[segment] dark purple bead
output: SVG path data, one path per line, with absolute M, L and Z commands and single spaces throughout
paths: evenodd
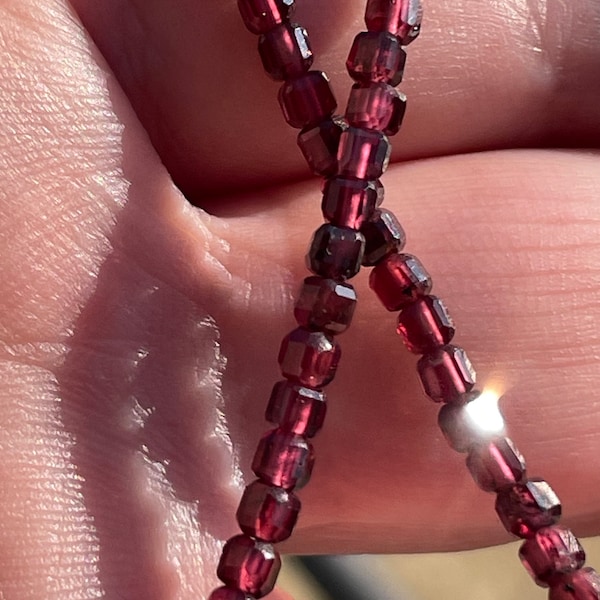
M 348 128 L 346 121 L 341 117 L 334 117 L 326 119 L 315 125 L 304 128 L 298 135 L 297 142 L 311 171 L 322 176 L 330 176 L 336 174 L 338 169 L 337 156 L 341 134 Z
M 330 222 L 339 227 L 347 227 L 358 230 L 373 214 L 380 198 L 381 184 L 377 181 L 371 181 L 351 179 L 336 177 L 326 181 L 323 189 L 322 211 L 325 218 Z
M 587 567 L 574 572 L 574 573 L 563 576 L 560 581 L 555 584 L 551 584 L 549 592 L 548 600 L 600 600 L 600 575 L 594 569 Z
M 404 248 L 406 241 L 406 237 L 405 232 L 393 213 L 386 209 L 381 209 L 373 215 L 372 219 L 367 222 L 361 227 L 361 231 L 365 237 L 365 252 L 363 258 L 363 265 L 368 266 L 372 266 L 376 265 L 389 255 L 400 252 Z
M 388 167 L 391 151 L 391 145 L 388 138 L 381 132 L 350 127 L 349 129 L 343 132 L 340 138 L 338 157 L 338 174 L 343 177 L 349 177 L 367 180 L 377 180 Z
M 496 492 L 504 487 L 520 483 L 525 479 L 526 469 L 524 458 L 509 438 L 499 438 L 488 442 L 475 445 L 469 452 L 466 462 L 468 468 L 478 486 L 485 491 Z
M 209 596 L 208 600 L 254 600 L 254 598 L 248 594 L 245 593 L 240 590 L 226 587 L 221 587 L 214 590 Z
M 305 484 L 309 479 L 314 463 L 314 455 L 312 446 L 304 437 L 276 429 L 266 433 L 260 441 L 252 463 L 252 470 L 262 481 L 274 486 L 289 489 Z
M 277 543 L 289 538 L 296 523 L 301 504 L 299 499 L 291 492 L 287 491 L 282 488 L 271 486 L 258 480 L 246 487 L 237 512 L 237 519 L 241 529 L 246 535 L 271 543 Z
M 284 23 L 260 36 L 258 48 L 264 69 L 274 79 L 280 81 L 300 76 L 307 72 L 313 61 L 313 54 L 309 44 L 306 30 L 298 25 Z
M 307 267 L 314 273 L 322 277 L 339 281 L 353 277 L 359 272 L 364 250 L 364 239 L 363 234 L 353 229 L 339 227 L 329 224 L 323 224 L 315 233 L 307 257 Z
M 529 480 L 529 481 L 504 488 L 498 492 L 496 503 L 496 510 L 500 519 L 507 531 L 512 533 L 519 537 L 526 538 L 533 537 L 538 530 L 556 524 L 561 516 L 561 505 L 557 496 L 548 483 L 542 480 Z
M 350 325 L 356 304 L 356 294 L 354 288 L 350 284 L 319 277 L 308 277 L 304 281 L 294 312 L 298 324 L 309 329 L 323 330 L 333 334 L 343 333 Z
M 304 387 L 285 380 L 276 383 L 272 391 L 266 411 L 266 420 L 278 425 L 280 430 L 311 438 L 322 428 L 326 413 L 326 400 L 323 392 Z
M 332 336 L 323 332 L 313 331 L 301 327 L 294 330 L 283 339 L 278 358 L 283 376 L 312 388 L 319 388 L 328 384 L 334 378 L 341 351 L 339 346 Z
M 448 344 L 454 336 L 455 330 L 454 324 L 444 303 L 436 296 L 428 295 L 420 298 L 403 309 L 399 314 L 397 332 L 401 335 L 406 346 L 411 352 L 422 354 L 435 351 L 439 347 Z
M 525 567 L 539 586 L 546 587 L 553 583 L 558 583 L 563 575 L 575 572 L 585 564 L 585 553 L 578 540 L 570 530 L 559 526 L 540 529 L 532 538 L 526 540 L 522 545 L 519 551 L 519 555 Z
M 366 9 L 365 20 L 367 27 L 369 31 L 386 31 L 399 37 L 402 45 L 407 45 L 417 37 L 420 31 L 422 15 L 422 4 L 421 0 L 368 0 Z
M 391 254 L 376 265 L 369 277 L 369 284 L 387 310 L 396 311 L 413 302 L 421 296 L 427 294 L 431 291 L 432 283 L 430 276 L 416 257 L 408 254 Z
M 289 17 L 294 5 L 294 0 L 238 0 L 238 6 L 245 26 L 254 34 L 262 34 L 285 22 Z
M 346 113 L 346 117 L 350 126 L 378 130 L 387 135 L 394 135 L 399 131 L 406 109 L 406 97 L 392 86 L 384 83 L 373 83 L 365 87 L 360 84 L 355 84 L 352 88 L 349 99 Z
M 272 590 L 281 566 L 281 559 L 271 544 L 255 540 L 242 534 L 229 539 L 224 547 L 217 569 L 217 576 L 229 587 L 236 588 L 257 598 L 264 596 Z
M 285 120 L 293 127 L 300 129 L 315 126 L 332 115 L 336 108 L 337 104 L 326 74 L 320 71 L 310 71 L 304 75 L 285 82 L 279 92 L 279 100 Z
M 402 80 L 406 58 L 406 54 L 402 49 L 399 39 L 395 36 L 386 32 L 362 32 L 355 37 L 346 65 L 350 76 L 359 83 L 367 84 L 379 82 L 397 86 Z

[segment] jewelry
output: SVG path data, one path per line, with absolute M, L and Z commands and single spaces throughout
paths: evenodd
M 251 466 L 258 479 L 246 487 L 236 515 L 243 534 L 231 538 L 224 546 L 217 573 L 226 586 L 213 591 L 209 600 L 253 600 L 272 591 L 281 563 L 273 544 L 289 538 L 297 519 L 301 503 L 293 491 L 308 481 L 314 460 L 310 439 L 320 430 L 327 408 L 322 388 L 332 381 L 341 352 L 335 337 L 349 327 L 357 300 L 353 287 L 346 281 L 356 275 L 362 265 L 373 267 L 368 282 L 388 311 L 399 311 L 397 329 L 409 351 L 421 355 L 417 368 L 425 394 L 442 405 L 437 422 L 452 449 L 467 454 L 466 464 L 479 488 L 496 494 L 496 511 L 505 529 L 524 540 L 518 555 L 538 585 L 549 588 L 549 600 L 600 600 L 600 574 L 584 566 L 585 552 L 571 531 L 558 525 L 562 504 L 546 481 L 527 477 L 524 459 L 511 440 L 505 436 L 502 415 L 483 428 L 478 413 L 486 403 L 486 394 L 475 390 L 475 373 L 464 349 L 451 344 L 455 329 L 444 302 L 431 294 L 432 279 L 416 257 L 402 252 L 407 238 L 393 213 L 380 207 L 384 188 L 378 180 L 388 166 L 391 148 L 388 137 L 398 132 L 406 108 L 406 98 L 395 89 L 402 79 L 406 46 L 419 35 L 422 10 L 420 0 L 367 0 L 365 19 L 368 31 L 356 35 L 346 66 L 354 81 L 344 119 L 333 115 L 337 105 L 325 73 L 310 70 L 313 58 L 305 29 L 289 21 L 295 0 L 237 0 L 245 26 L 259 37 L 259 52 L 266 71 L 274 80 L 283 81 L 278 97 L 287 123 L 301 130 L 297 141 L 312 171 L 324 177 L 322 211 L 327 222 L 315 232 L 306 262 L 313 275 L 305 279 L 294 312 L 299 327 L 283 338 L 278 360 L 285 379 L 275 384 L 267 408 L 266 419 L 278 426 L 262 437 Z

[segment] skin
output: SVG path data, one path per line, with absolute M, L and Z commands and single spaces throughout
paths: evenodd
M 0 589 L 7 599 L 190 599 L 208 596 L 221 541 L 235 533 L 234 509 L 264 422 L 262 409 L 279 374 L 275 356 L 282 335 L 295 326 L 291 314 L 296 285 L 306 274 L 302 259 L 310 235 L 320 221 L 318 182 L 308 176 L 290 130 L 277 113 L 276 86 L 262 75 L 253 38 L 242 27 L 234 2 L 145 0 L 5 0 L 0 3 L 0 248 L 0 368 L 3 384 L 0 393 Z M 531 474 L 545 476 L 563 500 L 565 523 L 582 536 L 600 533 L 599 333 L 600 303 L 600 171 L 598 164 L 600 69 L 600 4 L 589 0 L 430 1 L 423 37 L 411 47 L 404 90 L 410 98 L 409 111 L 385 179 L 386 203 L 399 217 L 409 236 L 408 251 L 419 256 L 434 277 L 436 293 L 447 301 L 458 329 L 456 342 L 468 350 L 483 387 L 504 392 L 501 406 Z M 437 408 L 422 395 L 414 370 L 415 357 L 401 348 L 393 320 L 369 290 L 364 273 L 355 282 L 361 301 L 351 330 L 342 336 L 343 360 L 331 388 L 327 426 L 315 441 L 318 462 L 310 485 L 300 493 L 305 508 L 287 551 L 396 552 L 471 548 L 508 541 L 493 512 L 493 499 L 474 487 L 460 457 L 448 449 L 435 425 Z M 359 29 L 363 2 L 304 0 L 295 15 L 310 30 L 318 66 L 329 72 L 342 107 L 349 83 L 342 67 L 354 33 Z

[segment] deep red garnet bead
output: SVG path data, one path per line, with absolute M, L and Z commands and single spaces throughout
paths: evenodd
M 258 480 L 247 486 L 241 500 L 236 516 L 241 529 L 246 535 L 271 543 L 281 542 L 290 536 L 296 523 L 301 504 L 299 499 L 292 493 L 281 488 L 272 486 Z
M 332 336 L 322 332 L 308 330 L 301 327 L 294 330 L 283 339 L 278 358 L 282 373 L 287 378 L 312 388 L 319 388 L 328 384 L 333 380 L 340 357 L 341 351 L 339 346 Z
M 312 272 L 321 277 L 340 281 L 351 278 L 359 272 L 364 252 L 364 236 L 358 231 L 344 227 L 339 227 L 329 224 L 323 224 L 315 233 L 306 260 L 307 266 Z
M 372 219 L 367 222 L 361 227 L 361 231 L 365 237 L 365 252 L 363 258 L 363 265 L 368 266 L 374 266 L 391 254 L 400 252 L 404 248 L 406 241 L 406 237 L 405 232 L 393 213 L 385 209 L 379 209 L 374 215 Z
M 394 35 L 384 32 L 361 32 L 355 38 L 346 63 L 348 72 L 353 79 L 359 83 L 366 84 L 379 82 L 389 84 L 395 87 L 402 81 L 403 73 L 406 60 L 406 54 L 402 49 L 399 39 Z
M 228 586 L 236 588 L 257 598 L 264 596 L 273 589 L 281 564 L 281 559 L 271 544 L 255 540 L 245 535 L 239 535 L 228 540 L 223 549 L 220 561 L 217 568 L 217 576 Z
M 507 530 L 519 537 L 526 538 L 533 537 L 538 530 L 556 524 L 561 516 L 561 505 L 557 496 L 548 483 L 542 480 L 530 480 L 525 483 L 520 483 L 503 489 L 498 492 L 496 503 L 496 510 L 501 521 Z
M 391 151 L 391 145 L 387 136 L 380 132 L 350 127 L 341 134 L 338 153 L 338 174 L 343 177 L 351 177 L 359 179 L 372 180 L 378 179 L 388 167 Z
M 258 48 L 264 69 L 273 79 L 280 81 L 299 76 L 308 71 L 313 61 L 313 54 L 309 44 L 307 32 L 303 27 L 285 22 L 260 36 Z
M 377 181 L 368 181 L 336 177 L 326 181 L 323 189 L 322 211 L 324 216 L 328 221 L 337 226 L 355 229 L 360 229 L 362 225 L 368 221 L 373 214 L 380 199 L 382 185 Z
M 554 582 L 558 582 L 564 574 L 571 573 L 581 568 L 585 562 L 585 553 L 579 542 L 570 530 L 559 526 L 540 529 L 534 536 L 523 543 L 519 551 L 519 555 L 526 569 L 540 586 L 547 587 Z
M 285 22 L 288 18 L 294 6 L 294 0 L 238 0 L 238 6 L 245 26 L 254 34 L 262 34 Z
M 322 427 L 326 414 L 326 400 L 323 392 L 304 387 L 285 380 L 275 383 L 266 411 L 266 420 L 278 425 L 280 430 L 304 436 L 309 438 L 314 436 Z
M 479 443 L 470 450 L 466 462 L 469 470 L 478 486 L 485 491 L 495 492 L 507 486 L 522 482 L 525 478 L 526 470 L 524 458 L 509 438 L 498 438 L 485 443 Z
M 369 278 L 369 284 L 387 310 L 392 311 L 399 310 L 411 303 L 421 296 L 427 294 L 431 291 L 432 283 L 431 278 L 423 266 L 417 258 L 408 254 L 397 254 L 393 253 L 383 260 L 371 271 Z
M 600 600 L 600 575 L 593 568 L 583 568 L 571 574 L 563 576 L 559 582 L 552 584 L 549 593 L 548 600 Z
M 312 446 L 304 437 L 274 429 L 263 436 L 260 441 L 252 463 L 252 470 L 262 481 L 286 490 L 303 485 L 309 480 L 314 462 L 314 455 Z
M 322 330 L 334 334 L 339 334 L 345 331 L 351 323 L 356 304 L 356 292 L 350 284 L 320 277 L 309 277 L 304 280 L 302 288 L 294 309 L 294 314 L 299 325 L 309 329 Z
M 302 129 L 298 135 L 297 142 L 311 171 L 316 174 L 323 176 L 331 176 L 337 173 L 338 167 L 337 156 L 341 134 L 348 128 L 346 121 L 340 117 L 335 116 L 326 119 L 315 125 L 311 125 Z
M 254 598 L 248 594 L 237 589 L 226 587 L 221 587 L 214 590 L 209 596 L 208 600 L 254 600 Z
M 360 127 L 382 131 L 385 135 L 395 135 L 399 131 L 406 109 L 406 97 L 390 85 L 383 83 L 374 83 L 367 86 L 357 84 L 352 87 L 346 113 L 346 117 L 350 126 Z
M 397 331 L 402 337 L 407 348 L 412 352 L 422 354 L 435 351 L 435 349 L 449 343 L 453 337 L 455 332 L 454 324 L 444 303 L 436 296 L 428 295 L 420 298 L 403 309 L 399 314 Z
M 423 10 L 421 0 L 368 0 L 365 15 L 365 21 L 369 31 L 386 31 L 399 37 L 402 44 L 407 45 L 417 37 L 420 31 Z

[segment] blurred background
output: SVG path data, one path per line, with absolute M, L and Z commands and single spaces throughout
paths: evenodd
M 537 586 L 525 570 L 518 557 L 518 551 L 521 541 L 506 545 L 465 552 L 409 555 L 385 555 L 298 557 L 290 556 L 285 559 L 279 582 L 282 588 L 291 594 L 295 600 L 546 600 L 548 591 Z M 600 569 L 600 537 L 581 540 L 587 555 L 586 564 Z

